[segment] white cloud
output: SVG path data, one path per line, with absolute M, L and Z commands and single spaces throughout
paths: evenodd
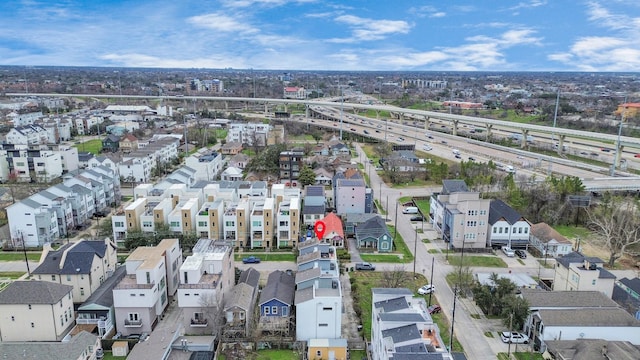
M 245 22 L 223 13 L 214 13 L 190 17 L 186 21 L 197 27 L 210 29 L 222 32 L 238 32 L 244 34 L 255 33 L 259 31 Z
M 263 7 L 267 7 L 271 8 L 292 5 L 308 3 L 313 3 L 318 0 L 225 0 L 221 2 L 224 7 L 233 8 L 240 8 Z
M 439 11 L 436 7 L 428 5 L 417 7 L 412 7 L 407 10 L 411 15 L 422 18 L 426 17 L 433 18 L 437 18 L 446 16 L 446 13 L 442 11 Z
M 512 10 L 527 9 L 539 7 L 547 4 L 547 0 L 532 0 L 528 2 L 521 2 L 516 5 L 509 8 L 509 10 Z
M 412 26 L 405 21 L 399 20 L 379 20 L 363 18 L 351 15 L 344 15 L 336 17 L 335 21 L 348 25 L 351 29 L 352 37 L 348 38 L 339 38 L 329 39 L 328 42 L 339 43 L 353 43 L 361 41 L 365 41 L 380 40 L 385 38 L 390 35 L 397 34 L 404 34 L 408 33 Z
M 133 53 L 125 54 L 108 54 L 101 56 L 102 59 L 114 62 L 126 67 L 141 67 L 164 68 L 223 68 L 228 67 L 245 68 L 249 67 L 242 58 L 230 58 L 226 56 L 208 56 L 204 58 L 174 59 L 166 57 L 160 57 L 143 54 Z

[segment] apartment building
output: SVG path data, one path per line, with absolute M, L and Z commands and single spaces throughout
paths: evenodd
M 372 310 L 371 347 L 372 359 L 376 360 L 411 359 L 431 359 L 454 360 L 449 352 L 440 335 L 440 330 L 427 311 L 427 306 L 423 298 L 416 298 L 411 290 L 404 288 L 373 288 L 372 293 Z
M 115 310 L 116 328 L 125 336 L 135 333 L 151 332 L 156 325 L 168 304 L 170 296 L 174 296 L 179 284 L 179 270 L 182 265 L 182 253 L 178 239 L 164 239 L 155 247 L 139 247 L 131 253 L 125 262 L 127 273 L 113 290 L 113 301 Z
M 253 146 L 255 142 L 259 146 L 266 146 L 267 142 L 268 134 L 272 127 L 268 124 L 258 123 L 233 123 L 228 125 L 227 142 L 237 142 L 249 146 Z
M 323 186 L 314 185 L 314 186 L 308 185 L 310 186 L 305 187 L 305 194 L 303 202 L 303 208 L 302 212 L 303 218 L 303 224 L 309 227 L 313 227 L 316 221 L 322 219 L 325 215 L 327 204 Z
M 274 199 L 270 198 L 267 198 L 262 201 L 255 202 L 251 211 L 250 218 L 250 249 L 259 248 L 269 248 L 272 244 L 274 237 Z
M 81 240 L 73 243 L 68 243 L 56 250 L 45 244 L 39 264 L 32 272 L 32 278 L 39 280 L 68 285 L 73 287 L 72 295 L 74 303 L 78 304 L 85 301 L 100 287 L 102 283 L 114 273 L 117 261 L 116 252 L 116 245 L 108 237 L 100 241 Z
M 0 163 L 0 167 L 5 168 L 0 171 L 3 175 L 3 180 L 7 181 L 11 175 L 19 182 L 29 182 L 33 181 L 42 182 L 50 182 L 54 179 L 59 178 L 63 173 L 62 160 L 59 152 L 48 150 L 31 149 L 24 146 L 4 146 L 0 153 L 3 159 Z
M 276 231 L 277 241 L 276 248 L 287 248 L 291 247 L 295 248 L 300 236 L 300 198 L 293 198 L 292 199 L 283 201 L 278 204 L 278 207 L 276 219 Z
M 191 334 L 211 334 L 217 331 L 223 322 L 222 311 L 226 293 L 232 290 L 235 280 L 235 272 L 233 264 L 233 248 L 229 243 L 216 241 L 209 239 L 200 239 L 193 248 L 193 254 L 185 259 L 179 270 L 180 283 L 177 290 L 178 307 L 182 310 L 185 330 Z
M 334 194 L 335 208 L 338 215 L 342 215 L 352 213 L 369 213 L 372 211 L 366 211 L 367 208 L 366 203 L 366 184 L 363 178 L 357 178 L 345 179 L 339 178 L 334 183 Z
M 435 229 L 452 249 L 471 248 L 485 248 L 487 245 L 490 199 L 482 199 L 479 192 L 470 192 L 463 180 L 444 180 L 442 192 L 431 195 L 429 218 Z
M 0 319 L 0 341 L 4 342 L 19 341 L 60 341 L 68 334 L 75 324 L 74 310 L 72 296 L 72 286 L 42 281 L 16 281 L 9 284 L 0 294 L 0 311 L 3 315 Z
M 293 149 L 295 150 L 281 152 L 279 156 L 279 175 L 280 181 L 285 183 L 288 186 L 294 187 L 298 186 L 298 179 L 303 165 L 304 151 L 297 149 Z
M 603 268 L 604 261 L 597 257 L 588 257 L 579 252 L 572 252 L 564 256 L 557 258 L 556 262 L 553 286 L 553 291 L 599 291 L 611 299 L 616 278 L 615 275 Z
M 11 129 L 7 134 L 5 138 L 6 144 L 23 145 L 37 145 L 44 144 L 53 143 L 56 141 L 49 141 L 55 139 L 49 139 L 47 130 L 40 125 L 34 124 L 22 126 L 17 126 Z
M 215 180 L 217 176 L 222 170 L 224 162 L 220 153 L 206 149 L 202 149 L 185 159 L 185 165 L 195 170 L 194 177 L 195 181 L 210 181 Z

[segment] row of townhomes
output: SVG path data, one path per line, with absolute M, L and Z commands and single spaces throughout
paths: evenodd
M 504 246 L 517 249 L 519 248 L 532 250 L 543 256 L 556 257 L 566 255 L 572 251 L 572 243 L 554 230 L 545 223 L 533 224 L 500 199 L 485 199 L 481 197 L 479 192 L 469 190 L 463 180 L 444 180 L 442 191 L 431 196 L 430 201 L 429 220 L 441 237 L 453 249 L 458 249 L 474 250 L 488 248 L 500 248 Z
M 91 224 L 91 219 L 95 214 L 104 212 L 109 206 L 113 206 L 120 201 L 120 180 L 113 169 L 103 166 L 96 166 L 82 172 L 77 176 L 65 175 L 62 182 L 32 195 L 7 207 L 7 214 L 12 246 L 18 248 L 23 246 L 36 248 L 68 237 L 73 231 L 87 228 Z

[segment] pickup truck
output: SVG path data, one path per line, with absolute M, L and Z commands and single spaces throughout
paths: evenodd
M 375 266 L 373 264 L 365 262 L 361 262 L 363 263 L 356 263 L 355 265 L 355 269 L 358 270 L 371 270 L 371 271 L 375 270 Z

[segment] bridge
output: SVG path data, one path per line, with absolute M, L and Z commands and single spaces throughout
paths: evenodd
M 330 107 L 335 109 L 338 105 L 344 110 L 373 110 L 378 114 L 383 111 L 395 114 L 402 120 L 406 117 L 412 117 L 423 120 L 427 129 L 431 121 L 436 120 L 446 121 L 450 123 L 453 129 L 453 135 L 457 137 L 457 129 L 459 122 L 485 128 L 489 137 L 494 126 L 521 132 L 523 144 L 530 132 L 544 133 L 558 136 L 560 149 L 563 145 L 563 141 L 568 137 L 592 140 L 606 144 L 619 144 L 615 162 L 619 164 L 622 147 L 629 147 L 640 150 L 640 138 L 603 134 L 586 131 L 519 123 L 462 115 L 451 114 L 420 110 L 400 108 L 383 104 L 366 104 L 341 101 L 350 98 L 349 96 L 331 98 L 332 101 L 323 101 L 312 99 L 284 99 L 204 96 L 168 96 L 134 95 L 78 94 L 42 93 L 6 93 L 6 97 L 52 97 L 125 99 L 191 101 L 215 101 L 224 103 L 225 110 L 229 108 L 229 103 L 236 102 L 247 104 L 251 103 L 260 105 L 264 105 L 264 111 L 267 115 L 269 105 L 284 105 L 286 112 L 289 105 L 305 105 L 307 118 L 310 114 L 310 106 Z M 582 179 L 587 191 L 635 191 L 640 190 L 640 177 L 629 177 L 625 178 L 613 177 L 606 178 Z M 559 159 L 548 157 L 556 161 L 570 162 L 575 167 L 577 163 L 569 160 Z

